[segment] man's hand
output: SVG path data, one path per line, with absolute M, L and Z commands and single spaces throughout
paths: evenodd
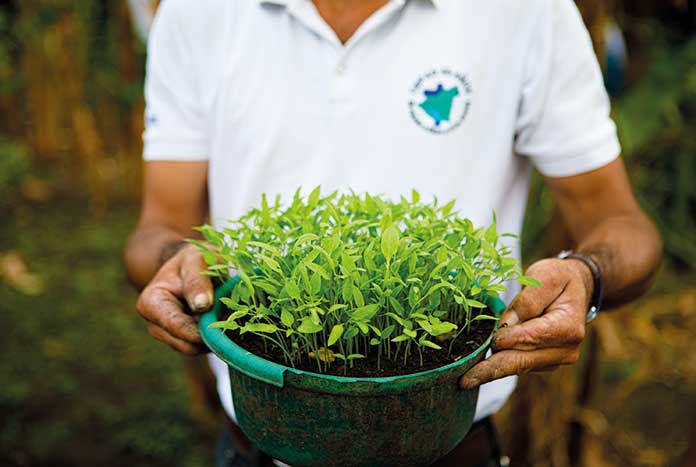
M 193 245 L 185 245 L 163 265 L 142 292 L 137 302 L 136 307 L 141 316 L 148 321 L 148 331 L 155 338 L 167 344 L 174 349 L 188 355 L 194 355 L 208 351 L 202 343 L 193 314 L 207 311 L 212 305 L 214 300 L 212 283 L 209 278 L 200 274 L 206 267 L 201 255 Z
M 541 287 L 525 287 L 502 316 L 499 331 L 493 343 L 494 354 L 474 367 L 460 379 L 461 388 L 469 389 L 506 376 L 553 369 L 561 365 L 574 363 L 579 359 L 580 346 L 585 336 L 586 315 L 593 291 L 593 278 L 590 269 L 582 261 L 574 260 L 546 259 L 533 264 L 526 273 L 542 282 Z

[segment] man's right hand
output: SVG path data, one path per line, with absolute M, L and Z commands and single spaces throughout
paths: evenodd
M 195 355 L 207 352 L 207 348 L 203 344 L 197 326 L 195 315 L 207 311 L 214 303 L 213 287 L 210 278 L 199 273 L 207 267 L 201 255 L 193 245 L 185 245 L 173 256 L 165 262 L 139 296 L 136 307 L 141 316 L 148 321 L 148 331 L 155 338 L 167 344 L 174 349 L 188 355 Z

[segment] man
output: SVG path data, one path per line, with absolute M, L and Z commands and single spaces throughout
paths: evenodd
M 219 226 L 259 204 L 261 193 L 290 195 L 299 186 L 374 192 L 396 197 L 417 188 L 425 198 L 456 199 L 460 214 L 483 226 L 495 210 L 501 232 L 520 233 L 532 163 L 542 172 L 575 245 L 575 256 L 538 261 L 526 273 L 542 281 L 542 287 L 510 291 L 493 355 L 466 374 L 459 383 L 464 388 L 481 387 L 474 431 L 440 465 L 495 465 L 495 440 L 482 428 L 509 396 L 520 373 L 550 369 L 577 361 L 588 318 L 600 307 L 625 303 L 643 293 L 661 258 L 661 244 L 656 230 L 637 204 L 626 176 L 602 78 L 588 34 L 572 0 L 479 1 L 457 0 L 164 0 L 150 38 L 146 88 L 145 189 L 141 219 L 126 248 L 126 262 L 131 279 L 144 289 L 136 305 L 153 337 L 188 355 L 204 352 L 194 316 L 210 307 L 213 299 L 212 283 L 198 273 L 204 266 L 199 254 L 181 241 L 195 233 L 190 229 L 207 221 Z M 224 407 L 234 417 L 225 365 L 210 356 Z M 248 461 L 252 449 L 234 424 L 232 430 L 239 462 Z

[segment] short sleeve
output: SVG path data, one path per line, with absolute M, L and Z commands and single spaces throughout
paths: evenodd
M 145 113 L 144 152 L 142 157 L 146 160 L 206 160 L 208 152 L 206 129 L 206 114 L 197 81 L 198 75 L 192 55 L 192 45 L 188 41 L 183 26 L 185 20 L 181 18 L 182 2 L 175 0 L 166 0 L 161 3 L 154 21 L 149 38 L 145 86 L 146 109 Z
M 540 17 L 540 26 L 535 29 L 526 64 L 527 68 L 517 120 L 515 148 L 516 153 L 530 158 L 543 175 L 554 177 L 570 176 L 600 168 L 620 156 L 620 146 L 615 125 L 610 116 L 610 102 L 604 86 L 601 70 L 593 50 L 591 39 L 577 8 L 572 0 L 549 0 L 544 3 L 547 12 Z

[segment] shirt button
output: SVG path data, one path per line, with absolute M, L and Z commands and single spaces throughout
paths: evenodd
M 339 77 L 340 76 L 344 75 L 346 71 L 346 67 L 344 63 L 339 63 L 337 67 L 336 68 L 336 73 Z

